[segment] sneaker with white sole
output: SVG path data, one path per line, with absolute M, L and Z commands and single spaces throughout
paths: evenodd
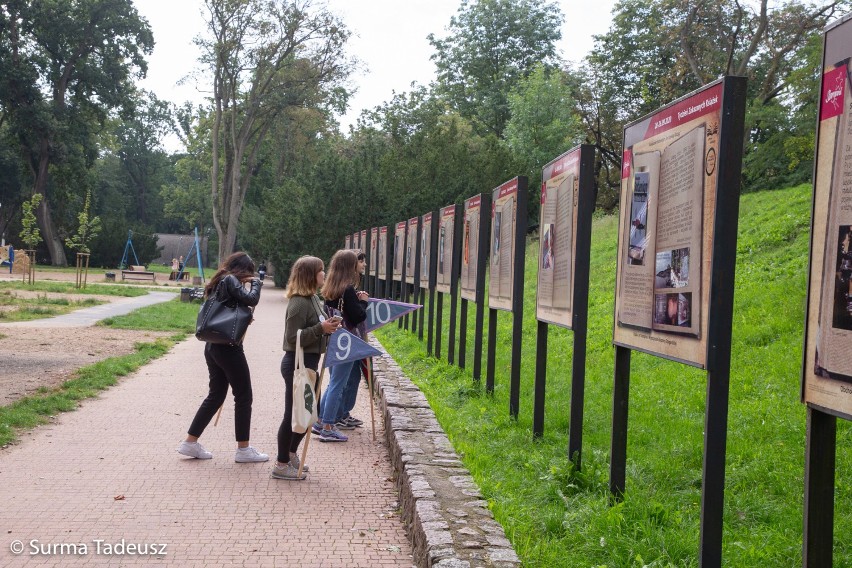
M 323 429 L 320 435 L 320 442 L 344 442 L 348 441 L 348 437 L 344 435 L 338 430 L 335 428 L 330 429 Z
M 177 449 L 176 451 L 180 454 L 186 456 L 198 459 L 210 459 L 213 457 L 211 453 L 204 448 L 199 442 L 193 442 L 183 441 Z
M 343 419 L 336 421 L 334 427 L 340 430 L 351 430 L 355 429 L 355 426 L 350 424 Z
M 300 464 L 300 459 L 296 453 L 291 452 L 289 455 L 290 459 L 289 463 L 298 471 Z M 302 468 L 303 473 L 309 472 L 310 470 L 308 465 L 304 465 Z
M 240 463 L 244 463 L 265 462 L 269 460 L 269 455 L 262 453 L 250 446 L 243 448 L 237 448 L 235 455 L 235 462 Z
M 314 435 L 320 435 L 322 430 L 322 425 L 320 422 L 316 422 L 312 425 L 311 430 Z
M 303 470 L 302 476 L 298 476 L 298 469 L 293 467 L 292 462 L 286 464 L 282 467 L 276 463 L 273 468 L 271 473 L 271 477 L 276 479 L 293 480 L 303 480 L 307 477 Z
M 363 426 L 364 422 L 364 421 L 361 420 L 356 418 L 355 417 L 350 415 L 351 416 L 346 417 L 343 421 L 350 425 L 354 427 L 358 427 Z

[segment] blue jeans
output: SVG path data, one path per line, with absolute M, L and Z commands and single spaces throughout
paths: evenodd
M 349 382 L 349 378 L 352 373 L 353 367 L 356 367 L 356 362 L 348 362 L 330 367 L 330 378 L 328 388 L 322 393 L 320 401 L 320 416 L 322 424 L 334 424 L 340 417 L 341 411 L 343 407 L 344 393 Z
M 355 404 L 362 374 L 361 371 L 361 360 L 354 362 L 354 363 L 343 392 L 341 406 L 338 412 L 338 421 L 348 417 Z

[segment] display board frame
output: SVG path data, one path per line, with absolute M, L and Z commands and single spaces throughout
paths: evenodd
M 833 562 L 837 429 L 837 418 L 852 420 L 852 360 L 848 356 L 852 335 L 852 188 L 848 181 L 852 175 L 852 22 L 852 13 L 826 27 L 823 36 L 823 51 L 815 142 L 810 249 L 800 399 L 807 409 L 804 486 L 802 566 L 809 568 L 831 566 Z
M 350 234 L 346 234 L 344 240 L 344 249 L 351 249 L 352 247 L 352 235 Z
M 372 285 L 370 291 L 371 296 L 377 296 L 378 292 L 378 227 L 372 227 L 369 231 L 368 271 L 371 276 L 371 283 Z
M 389 288 L 388 280 L 388 226 L 380 226 L 378 229 L 378 235 L 376 252 L 377 280 L 377 296 L 381 297 L 385 297 Z
M 424 215 L 424 219 L 427 214 L 429 219 L 428 272 L 426 286 L 429 296 L 429 302 L 428 309 L 429 321 L 427 335 L 427 354 L 431 356 L 433 352 L 436 323 L 435 311 L 436 297 L 437 255 L 437 247 L 439 223 L 435 221 L 439 220 L 440 210 L 435 210 Z
M 441 208 L 438 218 L 437 255 L 436 291 L 443 294 L 447 294 L 451 292 L 453 270 L 455 243 L 456 205 L 452 205 Z
M 457 364 L 463 369 L 466 365 L 466 350 L 468 302 L 473 301 L 476 306 L 474 328 L 473 379 L 478 383 L 481 379 L 484 316 L 486 308 L 485 303 L 485 286 L 488 263 L 488 246 L 490 230 L 491 193 L 481 193 L 466 199 L 463 206 L 464 224 L 462 231 L 462 247 L 460 273 L 459 355 Z
M 406 221 L 400 221 L 395 225 L 393 243 L 393 259 L 392 280 L 397 283 L 402 283 L 404 274 L 404 253 L 406 245 Z
M 615 306 L 613 320 L 613 342 L 616 346 L 609 490 L 619 499 L 625 490 L 627 451 L 627 420 L 631 350 L 636 350 L 707 370 L 699 556 L 699 566 L 721 566 L 725 466 L 736 250 L 746 99 L 747 78 L 726 76 L 674 101 L 625 127 L 623 142 L 622 185 Z M 689 288 L 700 297 L 697 316 L 694 301 L 689 316 L 699 318 L 698 324 L 681 330 L 674 323 L 640 329 L 623 299 L 625 266 L 639 266 L 642 278 L 628 276 L 626 289 L 632 294 L 653 295 L 659 287 L 668 288 L 675 280 L 666 278 L 667 271 L 657 281 L 656 262 L 670 241 L 680 239 L 688 245 Z M 694 213 L 697 191 L 701 191 L 701 215 Z M 658 305 L 652 296 L 647 316 L 651 317 Z M 664 230 L 659 233 L 655 216 L 659 216 Z M 700 274 L 696 277 L 694 267 L 698 254 Z M 647 232 L 643 235 L 630 232 L 630 227 Z M 679 317 L 679 304 L 671 317 Z M 653 264 L 646 251 L 653 250 Z M 684 205 L 687 196 L 692 196 L 692 202 Z M 662 314 L 670 308 L 664 302 Z

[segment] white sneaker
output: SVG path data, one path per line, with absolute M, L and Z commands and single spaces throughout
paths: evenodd
M 245 448 L 237 448 L 235 455 L 235 462 L 242 463 L 265 462 L 269 460 L 269 456 L 266 454 L 258 452 L 255 448 L 249 446 Z
M 183 441 L 177 449 L 177 452 L 182 455 L 199 459 L 210 459 L 213 457 L 211 453 L 204 448 L 199 442 L 193 442 Z

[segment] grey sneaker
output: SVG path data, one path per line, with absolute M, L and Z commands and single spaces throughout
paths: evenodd
M 300 464 L 300 459 L 296 453 L 291 452 L 289 455 L 290 459 L 289 463 L 293 466 L 296 471 L 298 471 Z M 310 470 L 308 465 L 304 465 L 302 468 L 303 473 L 309 472 Z
M 292 460 L 290 463 L 286 464 L 282 467 L 275 463 L 271 473 L 271 477 L 276 479 L 293 480 L 302 480 L 307 479 L 303 469 L 303 473 L 300 477 L 298 474 L 298 469 L 293 467 Z
M 342 420 L 338 420 L 335 424 L 334 427 L 339 430 L 352 430 L 357 426 L 349 424 L 345 419 L 340 419 Z
M 321 442 L 344 442 L 348 441 L 348 437 L 343 434 L 335 428 L 330 429 L 323 429 L 319 437 Z
M 242 463 L 265 462 L 269 460 L 269 456 L 256 450 L 255 448 L 249 446 L 245 448 L 237 448 L 235 455 L 235 462 Z
M 200 443 L 183 441 L 177 449 L 177 452 L 182 455 L 199 459 L 210 459 L 213 457 L 211 453 L 204 448 Z
M 355 417 L 350 415 L 344 419 L 344 423 L 345 422 L 351 426 L 355 427 L 359 427 L 364 425 L 364 421 L 361 420 L 356 418 Z

